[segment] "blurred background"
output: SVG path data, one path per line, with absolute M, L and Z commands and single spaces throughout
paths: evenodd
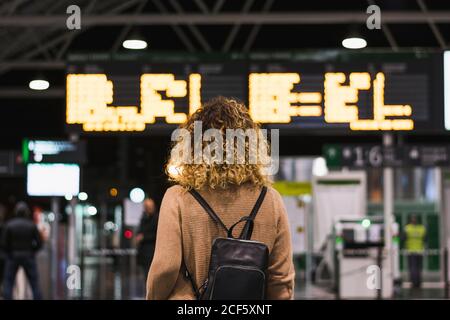
M 168 184 L 164 168 L 171 141 L 171 132 L 202 103 L 218 95 L 237 98 L 248 105 L 253 118 L 269 129 L 279 129 L 279 167 L 274 186 L 282 195 L 289 213 L 297 274 L 296 299 L 448 298 L 448 256 L 450 216 L 450 142 L 450 50 L 450 3 L 445 1 L 417 0 L 374 1 L 200 0 L 91 0 L 87 1 L 0 0 L 0 224 L 4 234 L 13 232 L 10 223 L 18 217 L 18 203 L 25 202 L 43 243 L 30 249 L 36 252 L 36 280 L 43 299 L 144 299 L 145 280 L 154 244 L 158 208 Z M 14 299 L 32 299 L 33 290 L 24 268 L 18 268 L 12 292 Z M 5 269 L 6 251 L 16 251 L 18 238 L 2 236 L 1 268 Z

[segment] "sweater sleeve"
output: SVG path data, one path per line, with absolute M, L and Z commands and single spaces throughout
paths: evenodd
M 295 271 L 293 261 L 291 239 L 289 224 L 286 210 L 281 197 L 278 192 L 274 191 L 275 209 L 278 213 L 277 233 L 274 245 L 269 258 L 269 266 L 268 271 L 269 275 L 267 291 L 267 299 L 280 300 L 286 300 L 293 299 L 294 293 L 294 287 Z
M 147 291 L 146 298 L 149 300 L 167 300 L 172 291 L 178 278 L 182 260 L 182 242 L 180 216 L 177 195 L 173 187 L 166 192 L 162 202 L 159 217 L 154 258 L 151 265 L 147 279 Z

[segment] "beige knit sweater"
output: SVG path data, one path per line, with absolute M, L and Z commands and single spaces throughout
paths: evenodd
M 214 239 L 218 237 L 226 237 L 225 231 L 216 225 L 194 198 L 180 186 L 173 186 L 167 190 L 161 205 L 157 235 L 155 255 L 147 279 L 147 299 L 194 299 L 192 287 L 181 271 L 182 259 L 185 263 L 198 287 L 207 278 L 211 246 Z M 263 242 L 268 246 L 270 255 L 269 261 L 267 299 L 292 299 L 295 275 L 292 257 L 291 240 L 287 214 L 281 196 L 273 188 L 269 188 L 267 194 L 255 220 L 252 240 Z M 232 190 L 223 191 L 201 190 L 201 194 L 228 228 L 242 217 L 249 214 L 261 190 L 249 185 L 244 185 Z M 234 235 L 239 234 L 244 223 L 235 228 Z

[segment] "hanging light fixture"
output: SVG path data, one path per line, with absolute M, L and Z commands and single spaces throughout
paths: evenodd
M 361 49 L 366 47 L 367 46 L 367 42 L 364 38 L 360 37 L 346 37 L 342 42 L 342 46 L 348 49 Z
M 352 26 L 346 38 L 342 40 L 342 45 L 344 48 L 351 49 L 361 49 L 366 47 L 367 46 L 367 42 L 358 31 L 356 26 Z
M 41 74 L 39 74 L 33 79 L 29 82 L 29 88 L 33 90 L 46 90 L 49 88 L 50 84 L 48 80 Z
M 127 49 L 134 50 L 142 50 L 146 48 L 147 48 L 147 41 L 137 32 L 133 32 L 127 39 L 123 41 L 122 46 Z

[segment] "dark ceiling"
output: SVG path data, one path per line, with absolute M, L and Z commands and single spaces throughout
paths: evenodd
M 349 31 L 356 28 L 368 41 L 368 49 L 383 48 L 394 51 L 414 47 L 447 48 L 450 40 L 450 19 L 435 21 L 432 14 L 450 12 L 450 1 L 412 0 L 394 0 L 390 1 L 356 0 L 339 1 L 327 0 L 302 1 L 282 0 L 127 0 L 9 0 L 0 2 L 0 148 L 12 148 L 24 136 L 47 137 L 64 135 L 64 65 L 68 56 L 74 53 L 101 52 L 119 53 L 127 51 L 121 47 L 121 41 L 137 30 L 149 43 L 148 52 L 176 51 L 205 52 L 239 52 L 283 50 L 340 49 L 342 40 Z M 215 24 L 215 17 L 234 14 L 238 17 L 245 14 L 265 15 L 286 13 L 316 15 L 332 13 L 335 18 L 347 14 L 348 22 L 311 23 L 306 24 L 302 22 L 286 24 L 278 22 L 259 24 Z M 134 16 L 156 15 L 177 16 L 204 15 L 210 17 L 213 24 L 175 24 L 169 19 L 161 24 L 124 22 L 118 23 L 93 22 L 83 25 L 83 19 L 90 16 L 104 18 L 123 15 Z M 368 30 L 362 21 L 351 19 L 352 15 L 366 15 L 366 9 L 371 4 L 377 4 L 381 9 L 382 28 L 378 30 Z M 77 4 L 82 12 L 80 30 L 67 30 L 65 23 L 67 6 Z M 52 89 L 42 93 L 31 92 L 28 88 L 28 82 L 39 73 L 44 74 L 50 81 Z M 383 23 L 383 15 L 387 16 L 392 13 L 418 15 L 421 20 L 410 23 L 397 22 Z

